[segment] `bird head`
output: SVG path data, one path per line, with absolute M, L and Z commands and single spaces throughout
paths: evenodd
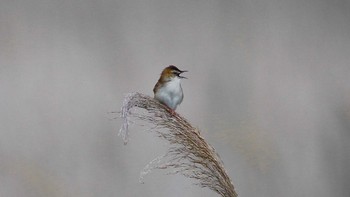
M 170 80 L 177 77 L 181 79 L 183 78 L 187 79 L 186 77 L 179 75 L 185 72 L 186 72 L 188 71 L 183 71 L 179 69 L 176 66 L 172 65 L 171 65 L 169 66 L 164 69 L 163 70 L 161 74 L 161 78 Z

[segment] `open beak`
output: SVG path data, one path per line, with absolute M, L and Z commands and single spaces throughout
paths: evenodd
M 188 79 L 187 77 L 181 76 L 180 75 L 180 74 L 185 73 L 183 72 L 188 72 L 186 69 L 185 71 L 181 71 L 181 73 L 179 74 L 180 79 L 181 78 Z

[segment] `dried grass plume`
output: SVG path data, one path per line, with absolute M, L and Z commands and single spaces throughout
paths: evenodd
M 209 188 L 223 197 L 234 197 L 238 196 L 230 179 L 228 176 L 220 158 L 213 147 L 208 144 L 200 134 L 199 130 L 191 125 L 185 118 L 181 117 L 178 113 L 172 114 L 168 111 L 167 107 L 160 103 L 156 100 L 146 95 L 139 93 L 128 93 L 124 99 L 121 114 L 123 121 L 119 134 L 123 139 L 125 145 L 128 141 L 129 131 L 129 127 L 133 119 L 144 121 L 155 126 L 150 131 L 155 132 L 157 136 L 169 142 L 170 146 L 165 155 L 159 157 L 150 162 L 141 173 L 140 179 L 142 180 L 143 176 L 154 169 L 169 169 L 175 174 L 179 173 L 189 178 L 196 180 L 196 184 L 200 186 Z M 134 108 L 140 108 L 145 110 L 137 110 Z

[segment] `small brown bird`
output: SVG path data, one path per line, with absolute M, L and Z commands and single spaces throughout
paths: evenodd
M 156 99 L 167 106 L 171 109 L 171 113 L 174 113 L 178 105 L 182 102 L 184 95 L 183 96 L 183 91 L 181 85 L 181 79 L 185 78 L 188 79 L 185 77 L 179 75 L 183 73 L 188 71 L 183 71 L 178 69 L 175 65 L 170 65 L 163 70 L 160 77 L 153 90 L 154 94 L 154 98 Z

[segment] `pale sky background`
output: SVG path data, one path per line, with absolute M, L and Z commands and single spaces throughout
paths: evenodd
M 246 196 L 293 197 L 297 196 L 338 197 L 350 197 L 350 0 L 193 0 L 189 1 L 167 0 L 94 0 L 1 0 L 0 7 L 0 196 L 52 197 L 57 196 L 77 197 L 112 196 L 129 197 L 140 196 L 149 197 L 160 196 L 175 197 L 218 196 L 211 191 L 192 185 L 193 181 L 180 176 L 166 175 L 166 171 L 154 171 L 145 177 L 145 184 L 139 184 L 139 173 L 148 162 L 166 152 L 167 144 L 139 127 L 132 128 L 130 142 L 125 147 L 121 138 L 117 136 L 121 120 L 109 120 L 108 112 L 119 110 L 125 93 L 136 91 L 150 95 L 162 69 L 169 64 L 177 65 L 181 69 L 190 71 L 185 75 L 190 79 L 183 81 L 184 101 L 177 111 L 201 130 L 204 137 L 219 153 L 239 195 Z

